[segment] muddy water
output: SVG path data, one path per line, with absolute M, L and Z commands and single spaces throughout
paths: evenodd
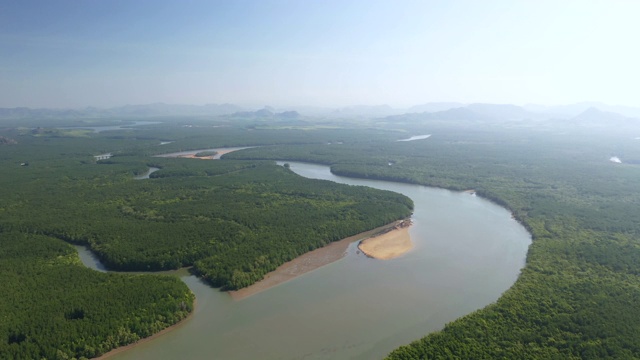
M 196 295 L 198 303 L 193 317 L 175 330 L 112 357 L 118 359 L 367 359 L 382 358 L 397 346 L 408 343 L 428 333 L 442 328 L 444 324 L 493 302 L 515 281 L 524 263 L 531 236 L 505 210 L 485 200 L 468 194 L 397 183 L 351 179 L 332 175 L 326 166 L 290 163 L 292 170 L 306 177 L 319 178 L 355 185 L 365 185 L 402 193 L 413 199 L 415 206 L 411 236 L 415 244 L 414 250 L 397 259 L 385 261 L 368 258 L 358 252 L 354 242 L 343 259 L 240 301 L 235 301 L 227 294 L 208 287 L 193 276 L 183 275 L 183 279 Z

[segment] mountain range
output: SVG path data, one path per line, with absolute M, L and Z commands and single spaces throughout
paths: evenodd
M 640 108 L 620 106 L 612 106 L 600 103 L 585 103 L 557 106 L 494 104 L 479 103 L 469 104 L 450 102 L 433 102 L 402 109 L 391 107 L 387 105 L 371 106 L 362 105 L 337 108 L 309 107 L 290 107 L 279 109 L 268 106 L 260 109 L 243 107 L 231 104 L 181 105 L 158 103 L 139 105 L 128 105 L 110 108 L 55 109 L 19 107 L 15 108 L 0 108 L 0 119 L 41 118 L 102 118 L 123 117 L 136 118 L 170 116 L 213 116 L 228 115 L 239 118 L 281 118 L 298 119 L 302 116 L 316 116 L 334 119 L 347 118 L 382 118 L 392 121 L 448 120 L 481 121 L 541 121 L 555 119 L 579 123 L 589 123 L 606 121 L 612 123 L 629 123 L 632 118 L 640 118 Z
M 225 115 L 244 110 L 242 107 L 231 104 L 207 104 L 202 106 L 192 105 L 176 105 L 161 103 L 152 103 L 154 104 L 134 105 L 127 105 L 119 107 L 105 108 L 88 107 L 80 109 L 61 109 L 33 108 L 22 107 L 12 108 L 0 108 L 0 118 L 96 118 L 119 117 L 141 117 L 164 116 L 208 116 Z

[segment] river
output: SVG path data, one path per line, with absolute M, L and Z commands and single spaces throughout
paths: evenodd
M 406 142 L 410 141 L 421 140 L 429 138 L 431 135 L 429 134 L 427 135 L 422 135 L 414 136 L 404 139 L 396 140 L 399 142 Z
M 333 175 L 326 166 L 289 162 L 292 170 L 305 177 L 326 179 L 353 185 L 364 185 L 402 193 L 413 199 L 415 207 L 410 233 L 415 245 L 414 250 L 399 258 L 387 261 L 368 258 L 359 252 L 354 242 L 343 259 L 243 300 L 235 301 L 228 294 L 209 287 L 193 276 L 183 274 L 182 278 L 196 295 L 197 303 L 194 316 L 170 332 L 115 355 L 109 359 L 369 359 L 382 358 L 395 348 L 442 328 L 448 322 L 492 303 L 513 284 L 525 262 L 526 253 L 531 240 L 527 231 L 512 218 L 507 210 L 481 198 L 462 193 L 407 184 L 346 178 Z

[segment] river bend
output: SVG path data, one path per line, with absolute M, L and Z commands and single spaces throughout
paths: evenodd
M 343 259 L 240 301 L 233 300 L 228 294 L 209 287 L 193 276 L 182 273 L 182 278 L 197 296 L 197 304 L 194 316 L 170 332 L 115 355 L 111 359 L 292 359 L 369 359 L 382 358 L 395 348 L 442 328 L 447 323 L 493 302 L 513 284 L 525 262 L 526 253 L 531 240 L 526 230 L 512 218 L 508 211 L 488 201 L 465 193 L 392 182 L 345 178 L 331 174 L 327 166 L 289 162 L 292 170 L 305 177 L 325 179 L 353 185 L 364 185 L 405 194 L 414 201 L 415 209 L 410 233 L 415 245 L 414 250 L 399 258 L 387 261 L 368 258 L 358 251 L 354 242 Z M 85 261 L 90 254 L 85 252 L 81 255 Z

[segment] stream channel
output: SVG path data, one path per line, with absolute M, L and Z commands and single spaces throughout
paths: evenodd
M 371 359 L 382 358 L 395 348 L 442 328 L 445 324 L 494 302 L 515 282 L 525 262 L 526 253 L 531 241 L 529 233 L 504 209 L 484 199 L 466 193 L 392 182 L 355 179 L 332 175 L 328 166 L 289 162 L 291 169 L 302 176 L 329 180 L 352 185 L 364 185 L 405 194 L 414 201 L 415 207 L 410 235 L 416 247 L 410 252 L 394 260 L 379 260 L 368 258 L 357 250 L 357 242 L 352 243 L 342 259 L 245 299 L 236 301 L 228 294 L 212 288 L 184 270 L 177 273 L 196 295 L 197 303 L 193 316 L 165 334 L 114 355 L 109 359 L 230 359 Z M 103 267 L 87 249 L 79 247 L 81 258 L 86 265 L 104 271 Z

